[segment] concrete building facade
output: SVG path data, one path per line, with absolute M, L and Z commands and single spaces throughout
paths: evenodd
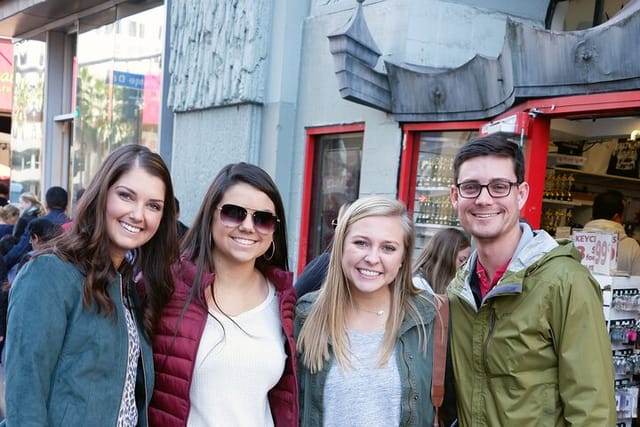
M 8 0 L 0 3 L 0 36 L 46 41 L 46 63 L 42 187 L 69 183 L 68 154 L 79 141 L 66 138 L 60 123 L 70 120 L 73 91 L 75 42 L 82 33 L 156 7 L 165 7 L 162 95 L 160 104 L 158 150 L 169 164 L 186 223 L 192 218 L 206 189 L 218 170 L 229 162 L 245 161 L 259 164 L 273 176 L 282 193 L 286 207 L 292 269 L 298 270 L 330 241 L 328 222 L 336 211 L 326 206 L 358 195 L 383 194 L 407 200 L 413 209 L 415 195 L 415 167 L 406 151 L 422 128 L 443 131 L 476 130 L 536 98 L 632 91 L 627 110 L 633 110 L 640 100 L 640 66 L 625 62 L 623 54 L 613 57 L 598 44 L 606 32 L 597 30 L 606 26 L 618 38 L 608 41 L 623 50 L 640 42 L 638 1 L 584 0 L 517 2 L 506 0 L 325 0 L 125 1 Z M 570 52 L 579 51 L 581 60 L 558 73 L 587 76 L 582 81 L 544 81 L 561 54 L 538 49 L 535 43 L 553 42 L 568 34 L 575 36 L 567 45 Z M 526 71 L 540 63 L 536 92 Z M 599 73 L 591 72 L 611 57 L 619 61 Z M 349 197 L 336 201 L 334 196 L 347 193 Z M 532 45 L 514 46 L 524 40 Z

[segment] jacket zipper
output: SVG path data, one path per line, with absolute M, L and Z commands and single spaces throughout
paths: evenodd
M 413 385 L 410 380 L 411 377 L 410 372 L 409 359 L 406 353 L 406 346 L 403 337 L 400 337 L 398 340 L 402 348 L 402 361 L 405 365 L 407 370 L 407 381 L 409 385 L 410 389 L 407 395 L 408 405 L 409 411 L 408 415 L 406 419 L 406 424 L 411 425 L 414 410 L 413 405 L 412 399 L 410 397 L 414 390 Z
M 145 420 L 145 427 L 149 427 L 148 407 L 147 398 L 147 375 L 144 362 L 143 350 L 142 341 L 141 337 L 140 352 L 140 360 L 142 365 L 143 385 L 145 390 L 144 391 L 145 396 L 144 397 L 144 402 Z M 138 419 L 140 419 L 140 414 L 138 414 Z
M 487 336 L 484 342 L 483 358 L 484 364 L 485 373 L 489 373 L 488 349 L 489 341 L 491 338 L 494 330 L 495 322 L 495 310 L 492 306 L 489 316 L 489 328 Z
M 116 427 L 117 427 L 119 415 L 122 408 L 123 397 L 124 391 L 124 385 L 126 382 L 126 370 L 125 368 L 125 372 L 123 384 L 123 389 L 121 395 L 121 401 L 116 414 Z M 124 293 L 122 287 L 122 277 L 118 272 L 119 285 L 119 289 L 122 303 L 124 309 Z M 127 360 L 128 358 L 128 352 L 129 350 L 128 345 L 129 347 L 128 336 L 127 338 Z M 120 313 L 117 314 L 123 316 L 125 316 L 124 312 Z M 125 322 L 126 324 L 126 320 L 125 318 Z

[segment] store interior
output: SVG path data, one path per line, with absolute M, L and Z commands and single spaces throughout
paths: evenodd
M 579 228 L 590 220 L 593 197 L 600 192 L 612 189 L 618 190 L 625 195 L 627 206 L 625 213 L 625 227 L 629 235 L 640 239 L 640 169 L 638 165 L 638 152 L 640 148 L 640 116 L 583 117 L 552 119 L 551 125 L 550 139 L 541 227 L 552 233 L 569 231 L 568 227 Z

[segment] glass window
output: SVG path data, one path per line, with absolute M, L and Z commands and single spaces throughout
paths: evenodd
M 312 192 L 309 224 L 307 256 L 306 263 L 329 247 L 333 238 L 334 224 L 341 206 L 358 198 L 360 180 L 363 136 L 363 132 L 323 135 L 318 137 L 315 146 Z
M 11 187 L 20 189 L 11 195 L 13 202 L 17 202 L 17 196 L 24 191 L 30 192 L 39 197 L 41 176 L 40 165 L 40 151 L 43 145 L 44 138 L 43 131 L 44 83 L 45 43 L 40 41 L 30 40 L 25 40 L 14 45 L 15 68 L 13 102 L 13 115 L 11 137 L 12 164 L 11 177 Z
M 71 150 L 72 173 L 70 187 L 73 193 L 87 185 L 106 153 L 120 146 L 128 144 L 143 144 L 157 152 L 158 144 L 163 43 L 154 37 L 131 38 L 121 33 L 119 28 L 126 28 L 129 32 L 143 26 L 163 31 L 165 6 L 161 6 L 122 19 L 106 26 L 80 34 L 78 38 L 77 59 L 78 67 L 77 82 L 76 117 L 74 124 L 74 140 Z M 156 34 L 154 30 L 139 34 Z
M 414 221 L 416 225 L 416 248 L 422 248 L 428 239 L 439 229 L 459 225 L 457 214 L 450 201 L 450 187 L 453 183 L 453 159 L 459 148 L 472 137 L 477 136 L 477 131 L 436 131 L 434 132 L 421 132 L 419 139 L 419 152 L 416 170 L 416 187 L 414 205 Z

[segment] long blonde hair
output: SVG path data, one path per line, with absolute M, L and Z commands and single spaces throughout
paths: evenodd
M 401 324 L 407 314 L 417 319 L 421 317 L 412 297 L 423 294 L 412 285 L 411 257 L 415 239 L 413 222 L 409 217 L 403 204 L 396 200 L 379 196 L 373 196 L 356 200 L 339 216 L 330 257 L 327 275 L 316 300 L 300 331 L 297 344 L 302 356 L 302 361 L 313 374 L 323 369 L 324 363 L 329 360 L 329 341 L 339 367 L 345 369 L 350 366 L 350 351 L 346 325 L 347 310 L 351 303 L 351 296 L 349 283 L 342 269 L 342 262 L 345 239 L 351 225 L 361 219 L 374 216 L 397 217 L 402 226 L 404 252 L 401 267 L 396 277 L 389 285 L 391 292 L 391 308 L 385 327 L 385 331 L 380 348 L 381 354 L 378 362 L 381 366 L 386 363 L 392 354 Z M 422 346 L 426 352 L 427 332 L 423 324 L 419 321 Z
M 38 198 L 33 194 L 28 192 L 27 192 L 20 194 L 19 199 L 24 202 L 31 204 L 30 208 L 26 209 L 27 210 L 31 208 L 32 207 L 36 207 L 37 209 L 37 216 L 41 216 L 45 214 L 45 210 L 42 204 Z

